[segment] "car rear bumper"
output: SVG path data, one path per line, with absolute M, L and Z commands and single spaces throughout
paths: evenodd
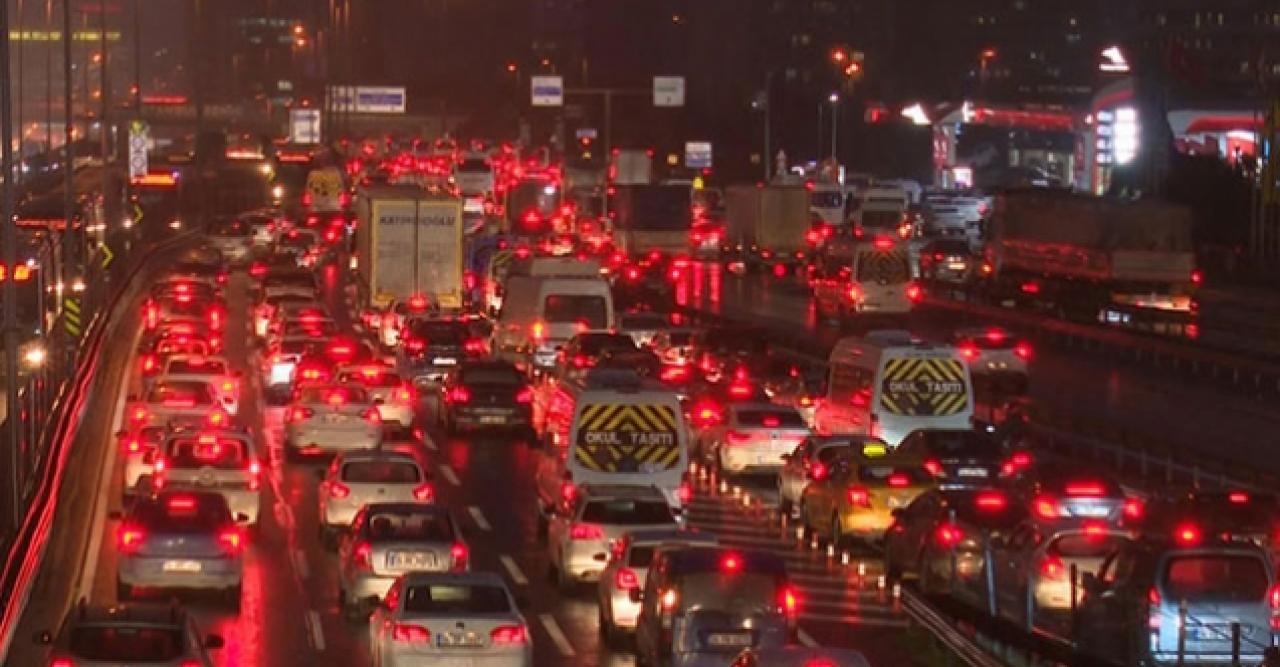
M 576 541 L 564 549 L 563 555 L 562 570 L 567 577 L 582 582 L 597 582 L 608 561 L 608 546 L 605 541 Z
M 479 407 L 462 406 L 453 407 L 452 416 L 456 424 L 475 427 L 493 426 L 499 427 L 528 426 L 531 422 L 531 410 L 526 408 Z
M 376 448 L 380 439 L 380 431 L 363 431 L 316 429 L 301 429 L 289 428 L 286 432 L 286 445 L 292 449 L 304 452 L 314 451 L 320 453 L 342 452 Z
M 135 557 L 120 557 L 117 568 L 117 575 L 120 583 L 138 587 L 176 589 L 224 589 L 241 584 L 242 562 L 240 558 L 211 559 L 185 558 L 180 556 L 164 557 Z M 166 562 L 193 561 L 201 563 L 200 572 L 174 572 L 165 570 Z
M 490 649 L 475 649 L 433 650 L 429 652 L 411 652 L 393 647 L 386 655 L 385 667 L 437 667 L 441 665 L 466 665 L 470 667 L 532 667 L 532 659 L 531 650 L 527 646 L 523 649 L 505 649 L 495 653 Z

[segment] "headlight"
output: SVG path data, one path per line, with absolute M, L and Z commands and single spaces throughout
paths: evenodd
M 275 185 L 272 189 L 272 194 L 273 198 L 278 199 L 283 199 L 285 192 L 283 185 Z

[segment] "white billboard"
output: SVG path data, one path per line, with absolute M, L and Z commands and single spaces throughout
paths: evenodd
M 330 86 L 329 91 L 332 108 L 340 112 L 404 114 L 407 109 L 407 99 L 405 87 L 367 86 Z
M 531 81 L 531 106 L 564 106 L 564 95 L 563 76 L 532 76 Z
M 289 142 L 296 144 L 318 144 L 321 140 L 321 111 L 317 109 L 290 109 Z
M 653 81 L 653 106 L 658 107 L 684 107 L 685 89 L 685 79 L 681 76 L 654 76 Z

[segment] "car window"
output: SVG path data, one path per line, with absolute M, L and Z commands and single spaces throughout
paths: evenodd
M 511 604 L 505 589 L 497 586 L 476 584 L 468 585 L 442 585 L 409 586 L 402 599 L 403 608 L 406 613 L 449 615 L 484 614 L 501 614 L 511 611 Z
M 777 428 L 807 428 L 806 422 L 798 413 L 792 410 L 740 410 L 735 412 L 736 421 L 739 426 L 746 427 Z
M 665 501 L 631 500 L 609 500 L 605 501 L 593 500 L 587 501 L 582 511 L 581 518 L 582 522 L 616 525 L 634 525 L 665 524 L 674 522 L 670 509 Z
M 158 403 L 170 407 L 191 407 L 212 403 L 208 385 L 204 383 L 162 383 L 155 386 L 148 395 L 147 399 L 148 403 Z
M 167 367 L 167 372 L 176 375 L 188 374 L 203 375 L 225 375 L 228 371 L 225 363 L 221 360 L 171 359 Z
M 543 318 L 547 323 L 571 323 L 582 322 L 589 328 L 603 328 L 608 326 L 607 315 L 607 306 L 604 297 L 596 295 L 568 295 L 561 294 L 547 296 L 544 301 Z
M 366 387 L 379 388 L 392 388 L 401 386 L 403 382 L 399 375 L 393 372 L 377 370 L 366 371 L 362 370 L 358 372 L 346 372 L 338 375 L 338 382 L 344 384 L 356 383 Z
M 864 465 L 859 467 L 858 474 L 859 480 L 866 483 L 886 484 L 892 486 L 897 485 L 904 486 L 926 484 L 933 480 L 932 475 L 922 467 L 903 465 Z M 905 480 L 900 483 L 894 483 L 898 479 Z
M 731 611 L 742 614 L 765 611 L 772 612 L 777 606 L 779 584 L 777 575 L 771 572 L 742 572 L 730 577 L 719 571 L 685 573 L 680 578 L 680 602 L 684 610 L 695 608 L 710 610 Z
M 455 537 L 452 525 L 444 514 L 423 512 L 409 513 L 383 512 L 373 511 L 366 516 L 365 533 L 373 540 L 448 541 L 453 541 Z
M 421 473 L 419 467 L 413 463 L 393 461 L 362 461 L 358 462 L 349 462 L 343 465 L 341 475 L 343 481 L 354 483 L 418 483 L 421 479 Z
M 140 503 L 136 505 L 126 522 L 142 526 L 148 530 L 163 533 L 198 534 L 211 532 L 231 522 L 231 515 L 225 501 L 219 496 L 207 496 L 197 497 L 181 495 L 173 495 L 150 502 Z
M 466 340 L 466 328 L 457 323 L 445 322 L 413 322 L 410 327 L 413 337 L 423 340 L 426 344 L 447 345 L 460 345 Z
M 975 431 L 933 431 L 921 436 L 921 442 L 927 442 L 928 451 L 939 456 L 972 456 L 994 458 L 1000 457 L 1002 453 L 1001 446 L 996 439 Z
M 492 367 L 461 368 L 460 375 L 460 382 L 469 385 L 506 385 L 515 386 L 522 385 L 524 381 L 521 375 L 514 368 Z
M 136 627 L 124 625 L 81 625 L 73 628 L 70 634 L 69 648 L 72 655 L 83 660 L 110 662 L 136 662 L 143 663 L 172 661 L 182 656 L 184 649 L 181 630 L 177 628 L 161 627 Z
M 345 386 L 341 387 L 308 387 L 301 390 L 299 399 L 301 403 L 320 404 L 335 404 L 339 405 L 352 404 L 361 404 L 369 402 L 368 395 L 365 389 L 358 387 Z
M 1126 541 L 1124 537 L 1116 535 L 1100 535 L 1069 534 L 1059 536 L 1050 543 L 1047 549 L 1049 554 L 1071 558 L 1096 558 L 1103 557 L 1119 549 Z
M 175 438 L 169 442 L 165 458 L 169 465 L 179 468 L 194 468 L 209 467 L 221 469 L 239 469 L 243 467 L 247 454 L 245 443 L 235 438 L 202 437 L 198 438 Z
M 1261 557 L 1246 555 L 1216 554 L 1174 556 L 1166 562 L 1162 579 L 1164 592 L 1168 600 L 1195 602 L 1218 602 L 1262 600 L 1266 595 L 1270 582 Z
M 655 551 L 655 546 L 641 545 L 639 546 L 634 546 L 629 550 L 627 562 L 627 566 L 646 568 L 650 565 L 653 559 Z

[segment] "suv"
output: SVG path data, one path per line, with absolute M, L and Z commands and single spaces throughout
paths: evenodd
M 660 548 L 652 560 L 643 592 L 633 588 L 632 599 L 641 603 L 635 635 L 637 663 L 641 665 L 685 665 L 703 658 L 719 656 L 725 665 L 743 649 L 782 646 L 789 643 L 796 630 L 797 596 L 790 582 L 783 559 L 774 554 L 717 547 L 685 547 Z
M 51 646 L 50 666 L 69 667 L 120 663 L 153 665 L 157 667 L 210 667 L 214 664 L 206 651 L 224 647 L 224 639 L 217 634 L 201 635 L 191 615 L 180 606 L 138 603 L 103 605 L 90 605 L 83 599 L 68 614 L 56 636 L 47 630 L 37 636 L 37 643 Z

